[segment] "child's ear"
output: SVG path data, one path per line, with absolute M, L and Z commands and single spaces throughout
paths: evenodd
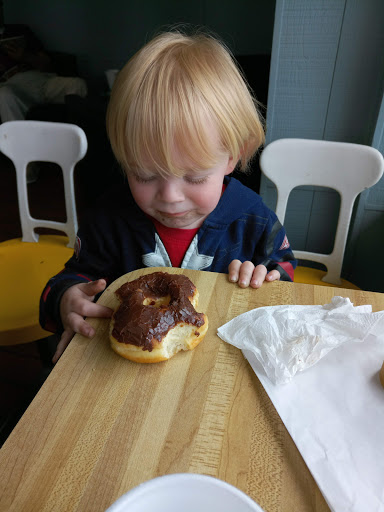
M 230 156 L 228 161 L 227 168 L 226 167 L 225 175 L 232 173 L 235 168 L 237 164 L 238 160 Z

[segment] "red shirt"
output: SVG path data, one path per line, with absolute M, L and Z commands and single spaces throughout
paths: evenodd
M 163 225 L 155 219 L 151 218 L 170 258 L 173 267 L 180 267 L 185 254 L 199 228 L 190 229 L 170 228 Z
M 170 258 L 173 267 L 180 267 L 185 254 L 199 228 L 190 229 L 170 228 L 163 225 L 153 217 L 147 216 L 152 220 Z M 226 185 L 223 183 L 222 189 L 222 193 L 225 191 Z

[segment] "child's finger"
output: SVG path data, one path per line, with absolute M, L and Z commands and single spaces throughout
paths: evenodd
M 57 346 L 56 351 L 52 359 L 52 364 L 56 364 L 58 360 L 70 342 L 74 335 L 74 331 L 70 329 L 66 329 L 63 333 Z
M 253 273 L 252 278 L 250 283 L 251 287 L 256 288 L 260 288 L 262 285 L 266 277 L 267 273 L 267 268 L 263 265 L 257 265 L 254 270 Z
M 280 278 L 281 276 L 279 271 L 277 270 L 271 270 L 267 275 L 265 279 L 268 281 L 280 280 Z
M 106 285 L 106 283 L 105 279 L 98 279 L 98 280 L 87 283 L 83 283 L 81 286 L 81 290 L 87 295 L 90 297 L 94 296 L 101 292 L 105 289 Z
M 111 308 L 87 301 L 87 302 L 84 301 L 82 310 L 83 310 L 81 314 L 86 317 L 101 318 L 109 318 L 113 315 L 113 310 Z
M 75 333 L 78 333 L 90 338 L 94 336 L 95 332 L 94 328 L 84 319 L 82 314 L 73 312 L 68 315 L 67 319 L 66 330 L 70 330 Z
M 255 266 L 254 265 L 251 261 L 244 261 L 240 267 L 238 283 L 240 287 L 245 288 L 249 286 L 254 273 Z
M 228 268 L 229 280 L 229 281 L 233 282 L 237 282 L 239 278 L 239 272 L 242 264 L 240 260 L 234 259 L 230 264 Z

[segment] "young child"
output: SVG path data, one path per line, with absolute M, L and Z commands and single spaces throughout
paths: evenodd
M 284 230 L 274 213 L 266 207 L 257 194 L 229 176 L 237 165 L 243 171 L 264 140 L 264 133 L 255 102 L 227 49 L 213 37 L 201 34 L 190 36 L 177 32 L 169 32 L 158 36 L 141 49 L 119 73 L 112 90 L 107 116 L 107 128 L 113 151 L 127 176 L 128 185 L 109 192 L 98 209 L 90 213 L 80 229 L 74 255 L 67 263 L 64 271 L 50 280 L 42 295 L 40 320 L 43 328 L 63 332 L 54 359 L 55 363 L 76 331 L 91 338 L 95 332 L 83 317 L 111 317 L 111 309 L 93 303 L 95 296 L 104 290 L 107 284 L 126 273 L 142 267 L 168 266 L 229 273 L 229 280 L 242 286 L 260 287 L 264 281 L 292 280 L 296 263 Z

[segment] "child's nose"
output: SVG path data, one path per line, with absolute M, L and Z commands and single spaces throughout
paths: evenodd
M 160 186 L 159 190 L 158 195 L 161 200 L 165 202 L 179 202 L 184 200 L 184 195 L 182 185 L 182 181 L 178 179 L 169 179 L 167 180 L 163 180 Z

